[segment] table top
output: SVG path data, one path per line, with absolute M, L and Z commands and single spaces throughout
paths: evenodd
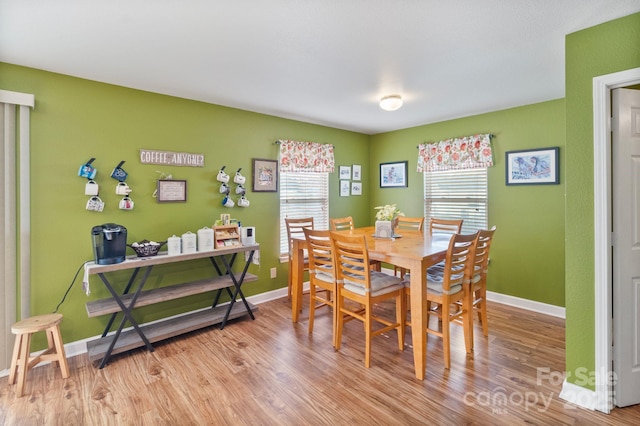
M 130 269 L 189 260 L 195 259 L 206 258 L 255 250 L 259 250 L 259 243 L 251 245 L 245 245 L 226 248 L 221 248 L 207 251 L 203 251 L 191 253 L 185 253 L 169 256 L 166 251 L 160 252 L 156 256 L 144 257 L 137 257 L 136 255 L 128 256 L 124 262 L 114 264 L 100 265 L 92 261 L 85 264 L 85 269 L 88 274 L 95 274 Z

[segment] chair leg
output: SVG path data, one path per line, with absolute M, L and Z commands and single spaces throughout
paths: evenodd
M 287 294 L 288 300 L 291 300 L 292 292 L 292 278 L 293 266 L 291 261 L 289 262 L 288 279 L 288 289 Z
M 311 284 L 310 285 L 310 292 L 309 315 L 309 323 L 308 330 L 309 334 L 312 334 L 313 330 L 315 313 L 316 302 L 315 297 L 316 299 L 316 290 L 315 285 Z
M 340 295 L 336 294 L 334 310 L 335 308 L 336 322 L 334 337 L 334 346 L 336 350 L 339 350 L 341 345 L 342 335 L 344 320 L 344 315 L 342 311 L 344 302 L 344 298 Z
M 57 362 L 59 365 L 61 370 L 61 374 L 63 378 L 68 378 L 70 374 L 61 334 L 60 328 L 58 324 L 48 330 L 47 334 L 51 334 L 52 343 L 57 355 L 58 360 Z
M 442 333 L 443 343 L 444 363 L 446 369 L 450 369 L 450 333 L 449 320 L 450 322 L 449 313 L 450 307 L 448 303 L 444 303 L 440 305 L 441 309 L 442 319 Z
M 405 334 L 406 314 L 406 294 L 402 291 L 396 298 L 396 322 L 399 323 L 399 327 L 397 329 L 399 350 L 403 351 L 404 349 Z
M 17 365 L 18 372 L 17 383 L 17 389 L 16 393 L 18 397 L 23 396 L 26 382 L 26 377 L 29 366 L 31 336 L 31 335 L 32 334 L 21 335 L 21 342 L 19 352 L 20 354 L 18 358 Z
M 365 329 L 365 367 L 368 368 L 370 367 L 371 347 L 372 322 L 372 308 L 370 304 L 367 304 L 366 308 L 365 317 L 365 321 L 364 325 Z
M 479 297 L 481 301 L 478 306 L 479 313 L 478 311 L 479 318 L 481 323 L 484 336 L 488 338 L 488 328 L 486 300 L 486 289 L 481 289 L 476 293 L 476 297 Z

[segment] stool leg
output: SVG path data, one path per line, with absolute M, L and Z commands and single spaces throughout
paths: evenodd
M 54 343 L 53 337 L 54 327 L 51 327 L 46 330 L 46 334 L 48 345 L 48 349 L 53 353 L 57 352 L 56 351 L 55 342 Z M 59 364 L 58 363 L 57 359 L 55 359 L 51 361 L 52 366 L 55 367 Z
M 58 361 L 60 366 L 61 372 L 63 378 L 68 378 L 70 374 L 69 375 L 69 370 L 65 352 L 63 344 L 60 330 L 59 325 L 56 324 L 56 326 L 52 327 L 48 330 L 50 332 L 53 343 L 55 347 L 55 351 L 58 357 Z
M 29 365 L 30 352 L 31 334 L 22 335 L 20 349 L 20 353 L 17 364 L 18 370 L 17 396 L 21 398 L 24 394 L 24 390 L 26 381 L 26 376 Z
M 8 384 L 15 384 L 16 376 L 18 369 L 18 362 L 20 351 L 21 344 L 23 335 L 21 334 L 17 334 L 15 340 L 13 353 L 12 357 L 10 373 L 9 380 Z

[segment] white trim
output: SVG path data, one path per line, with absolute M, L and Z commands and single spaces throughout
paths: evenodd
M 595 410 L 597 406 L 597 396 L 596 392 L 590 390 L 574 384 L 570 383 L 565 380 L 563 383 L 562 389 L 559 395 L 559 398 L 583 408 L 586 408 L 591 410 Z
M 29 94 L 17 92 L 8 91 L 4 90 L 0 90 L 0 103 L 5 103 L 23 106 L 28 106 L 34 109 L 35 103 L 35 98 L 34 94 Z
M 558 306 L 535 301 L 530 300 L 508 295 L 487 291 L 487 300 L 490 301 L 531 311 L 565 319 L 565 308 Z
M 612 328 L 611 303 L 612 299 L 611 216 L 611 135 L 610 124 L 611 110 L 610 97 L 612 89 L 640 83 L 640 68 L 623 71 L 593 78 L 594 166 L 594 247 L 595 311 L 595 371 L 611 371 L 612 359 Z M 607 382 L 607 375 L 596 375 L 596 401 L 600 401 L 596 406 L 597 410 L 608 414 L 613 407 L 612 388 Z

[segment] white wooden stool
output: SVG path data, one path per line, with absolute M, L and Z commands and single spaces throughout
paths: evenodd
M 16 336 L 11 364 L 9 380 L 9 384 L 14 384 L 17 376 L 17 396 L 21 398 L 24 394 L 27 371 L 43 361 L 52 361 L 53 366 L 59 363 L 63 379 L 69 377 L 69 371 L 61 336 L 59 325 L 63 317 L 61 314 L 54 313 L 31 317 L 18 322 L 12 325 L 11 330 Z M 36 356 L 31 357 L 30 353 L 31 339 L 33 334 L 42 331 L 46 331 L 48 345 L 48 349 Z

